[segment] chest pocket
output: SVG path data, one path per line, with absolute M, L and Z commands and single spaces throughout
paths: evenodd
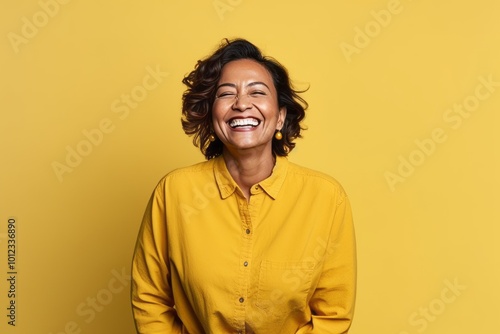
M 315 263 L 311 261 L 289 262 L 278 262 L 263 260 L 261 264 L 259 276 L 258 289 L 256 301 L 256 306 L 263 311 L 271 318 L 280 318 L 295 311 L 304 310 L 307 306 L 307 300 L 312 280 Z

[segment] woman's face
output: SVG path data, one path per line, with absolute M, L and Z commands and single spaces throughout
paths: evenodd
M 216 92 L 216 96 L 212 110 L 213 127 L 216 135 L 222 141 L 226 148 L 232 151 L 244 149 L 260 148 L 272 150 L 272 139 L 276 131 L 282 128 L 286 113 L 286 108 L 279 109 L 277 94 L 271 75 L 266 68 L 255 61 L 248 59 L 242 59 L 227 63 L 223 68 Z

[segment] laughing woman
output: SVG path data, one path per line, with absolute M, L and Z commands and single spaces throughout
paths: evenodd
M 159 182 L 148 204 L 137 241 L 132 268 L 132 305 L 137 331 L 142 334 L 179 333 L 267 333 L 272 334 L 303 333 L 347 333 L 351 325 L 354 307 L 356 280 L 355 240 L 349 200 L 340 184 L 330 176 L 288 162 L 287 155 L 295 146 L 294 139 L 300 137 L 307 104 L 291 86 L 286 69 L 272 58 L 263 56 L 258 48 L 246 40 L 236 39 L 225 43 L 210 56 L 198 62 L 195 68 L 182 82 L 188 87 L 183 96 L 182 126 L 186 134 L 194 136 L 194 141 L 208 161 L 170 172 Z

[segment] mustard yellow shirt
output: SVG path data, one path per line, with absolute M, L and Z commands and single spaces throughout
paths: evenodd
M 337 181 L 327 175 L 295 165 L 283 157 L 278 157 L 272 175 L 253 187 L 248 202 L 230 175 L 221 156 L 211 160 L 171 172 L 159 182 L 147 207 L 138 238 L 132 266 L 132 306 L 138 332 L 145 334 L 188 333 L 264 333 L 275 334 L 298 333 L 347 333 L 352 321 L 355 296 L 356 274 L 355 241 L 350 204 L 344 191 Z

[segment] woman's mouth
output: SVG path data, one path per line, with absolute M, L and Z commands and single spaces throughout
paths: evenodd
M 256 127 L 260 124 L 260 120 L 253 118 L 234 118 L 230 120 L 227 123 L 232 129 L 250 127 Z

